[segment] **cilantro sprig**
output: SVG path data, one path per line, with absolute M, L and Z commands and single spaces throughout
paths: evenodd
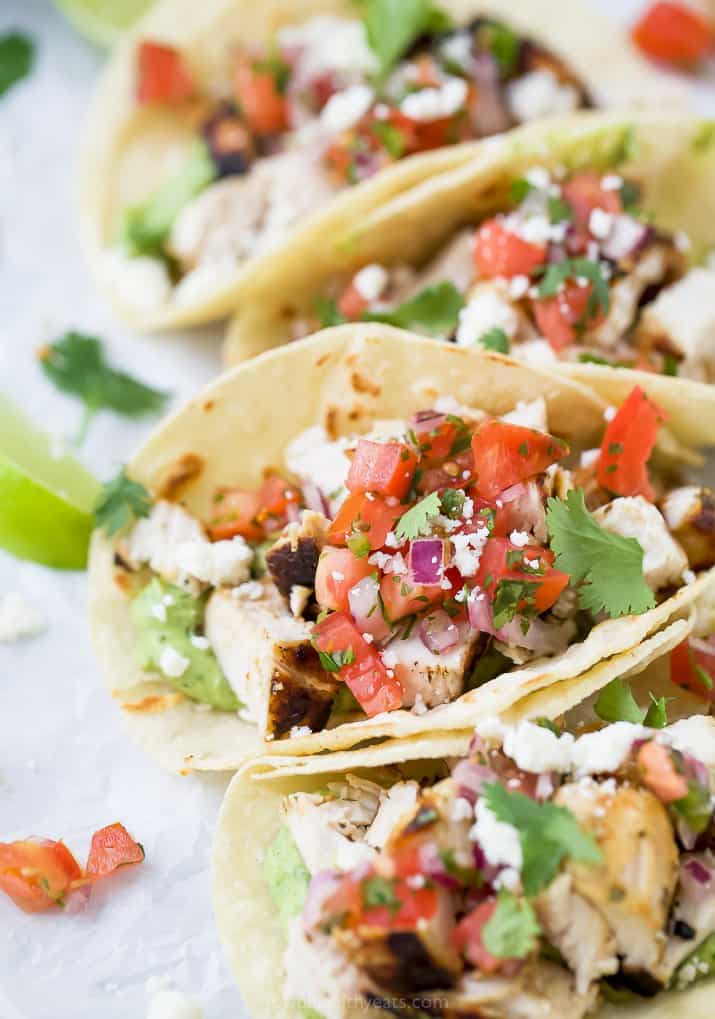
M 380 312 L 365 311 L 359 318 L 363 321 L 379 322 L 429 336 L 440 337 L 451 335 L 456 328 L 460 312 L 464 304 L 463 296 L 451 282 L 445 281 L 427 287 L 405 302 L 392 310 Z M 313 302 L 313 308 L 323 329 L 347 323 L 349 320 L 341 313 L 335 300 L 323 297 L 316 297 Z
M 594 318 L 601 312 L 606 316 L 610 307 L 610 291 L 608 283 L 600 263 L 584 258 L 573 258 L 560 261 L 548 265 L 539 284 L 539 296 L 543 298 L 556 296 L 560 288 L 568 279 L 586 278 L 592 285 L 592 290 L 588 300 L 587 313 L 589 317 Z
M 76 331 L 68 331 L 57 341 L 41 350 L 39 355 L 42 371 L 59 390 L 82 400 L 85 412 L 76 443 L 81 442 L 95 413 L 103 408 L 128 417 L 137 417 L 161 411 L 169 394 L 142 383 L 129 374 L 113 368 L 108 362 L 99 339 Z
M 32 39 L 23 33 L 12 31 L 0 35 L 0 96 L 4 95 L 13 85 L 28 75 L 32 69 L 35 48 Z
M 129 479 L 124 467 L 115 478 L 105 483 L 94 510 L 95 524 L 111 537 L 126 530 L 138 519 L 149 515 L 151 507 L 151 495 L 141 483 Z
M 547 524 L 556 567 L 570 575 L 572 585 L 579 583 L 578 596 L 580 607 L 595 614 L 604 611 L 613 619 L 630 613 L 639 614 L 655 607 L 655 599 L 643 576 L 643 549 L 635 539 L 623 537 L 603 529 L 586 509 L 583 488 L 568 492 L 566 500 L 550 497 L 547 504 Z
M 353 663 L 356 657 L 352 647 L 345 650 L 335 650 L 330 652 L 318 651 L 320 662 L 325 670 L 332 673 L 339 672 L 341 668 Z
M 663 696 L 657 698 L 650 692 L 650 702 L 647 709 L 640 708 L 634 698 L 630 684 L 621 678 L 616 678 L 601 690 L 594 704 L 594 711 L 598 717 L 607 722 L 625 721 L 657 729 L 663 728 L 668 724 L 667 713 L 667 699 Z
M 379 875 L 375 875 L 364 880 L 361 888 L 363 903 L 366 908 L 375 908 L 386 907 L 393 916 L 397 914 L 402 906 L 402 902 L 396 895 L 393 881 Z
M 450 27 L 449 17 L 429 0 L 367 0 L 364 16 L 364 22 L 368 42 L 379 63 L 379 72 L 381 76 L 387 75 L 397 61 L 404 55 L 415 40 L 421 35 L 444 31 Z
M 504 354 L 508 354 L 510 349 L 509 339 L 505 331 L 499 327 L 494 327 L 479 337 L 477 341 L 477 345 L 489 350 L 495 351 Z
M 500 888 L 495 911 L 482 929 L 482 939 L 485 947 L 495 958 L 524 959 L 535 950 L 541 930 L 534 909 L 527 900 L 518 898 L 506 889 Z
M 396 537 L 401 542 L 415 539 L 428 531 L 430 521 L 441 513 L 441 500 L 438 492 L 432 492 L 415 505 L 400 518 L 395 530 Z

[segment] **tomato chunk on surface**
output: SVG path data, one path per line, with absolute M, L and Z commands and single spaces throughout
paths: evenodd
M 411 614 L 424 612 L 431 605 L 449 596 L 450 592 L 442 589 L 440 585 L 422 585 L 411 583 L 407 577 L 403 575 L 385 574 L 380 581 L 380 592 L 386 615 L 391 622 L 395 622 Z
M 343 662 L 347 654 L 349 660 L 338 668 L 337 675 L 349 688 L 367 715 L 372 716 L 382 712 L 394 710 L 401 707 L 403 694 L 399 682 L 388 671 L 382 662 L 377 650 L 363 639 L 362 635 L 349 617 L 343 612 L 335 612 L 316 624 L 313 633 L 314 644 L 318 651 L 331 656 L 337 652 Z
M 343 545 L 352 537 L 358 539 L 363 535 L 371 550 L 383 548 L 387 536 L 407 507 L 401 505 L 391 506 L 380 495 L 356 492 L 344 501 L 332 523 L 327 537 L 331 543 Z
M 354 283 L 350 283 L 339 298 L 337 304 L 338 310 L 343 317 L 351 321 L 360 319 L 364 312 L 368 310 L 370 303 L 362 294 Z
M 139 42 L 137 53 L 136 99 L 139 104 L 179 103 L 191 97 L 195 90 L 193 79 L 181 53 L 172 46 L 146 40 Z
M 419 927 L 421 923 L 431 920 L 436 914 L 440 901 L 447 893 L 442 889 L 435 887 L 411 888 L 407 881 L 397 878 L 392 878 L 393 902 L 391 906 L 373 906 L 364 909 L 360 923 L 366 926 L 396 931 L 403 930 L 413 930 Z
M 275 75 L 271 70 L 248 58 L 243 57 L 237 61 L 234 76 L 234 89 L 239 106 L 251 130 L 258 135 L 278 134 L 288 128 L 288 108 L 285 96 L 280 92 Z
M 501 537 L 491 537 L 487 541 L 481 555 L 476 578 L 477 584 L 485 590 L 493 602 L 499 584 L 502 580 L 523 582 L 530 585 L 528 597 L 518 606 L 518 610 L 531 609 L 540 614 L 551 608 L 570 581 L 569 575 L 552 567 L 554 556 L 550 550 L 537 545 L 517 547 L 509 539 Z M 538 560 L 538 566 L 531 565 Z
M 652 740 L 643 744 L 638 750 L 636 756 L 636 762 L 640 771 L 644 784 L 665 804 L 673 803 L 684 798 L 688 792 L 688 782 L 684 775 L 677 773 L 669 748 Z
M 351 588 L 365 577 L 376 572 L 376 568 L 368 562 L 367 557 L 359 558 L 348 549 L 327 547 L 321 552 L 315 578 L 315 596 L 320 608 L 349 612 L 348 594 Z
M 501 968 L 505 961 L 492 955 L 484 946 L 482 936 L 483 928 L 492 917 L 496 909 L 497 899 L 493 897 L 482 903 L 464 917 L 453 931 L 452 940 L 455 948 L 475 967 L 482 972 L 489 974 L 495 973 Z
M 714 35 L 712 24 L 691 6 L 676 2 L 656 2 L 648 8 L 632 29 L 632 37 L 637 46 L 649 57 L 676 65 L 691 66 L 697 65 L 713 47 Z
M 82 880 L 82 871 L 74 856 L 63 842 L 44 839 L 30 839 L 11 843 L 0 843 L 0 889 L 8 895 L 20 909 L 28 913 L 41 912 L 61 904 L 74 883 Z
M 620 191 L 604 189 L 602 183 L 602 176 L 595 172 L 586 170 L 574 175 L 565 182 L 562 188 L 562 197 L 571 208 L 573 216 L 571 228 L 568 237 L 568 246 L 573 251 L 583 251 L 592 237 L 590 231 L 590 221 L 592 212 L 597 208 L 613 215 L 620 214 L 623 210 Z
M 260 541 L 265 533 L 258 518 L 261 507 L 259 493 L 234 489 L 227 489 L 219 492 L 216 498 L 216 511 L 208 526 L 209 534 L 213 540 L 226 540 L 238 535 L 242 536 L 248 541 Z
M 517 234 L 508 230 L 498 219 L 490 219 L 481 224 L 475 236 L 473 250 L 473 258 L 480 275 L 485 278 L 510 277 L 521 275 L 529 276 L 546 261 L 547 251 L 545 246 L 526 241 Z
M 521 481 L 541 473 L 568 454 L 569 450 L 563 441 L 548 434 L 510 423 L 493 420 L 482 425 L 473 436 L 471 444 L 474 463 L 475 486 L 479 495 L 486 500 L 494 498 L 502 491 Z
M 122 823 L 117 822 L 101 829 L 94 833 L 86 866 L 86 873 L 93 878 L 103 877 L 122 867 L 137 864 L 143 862 L 145 855 L 143 847 L 133 839 Z
M 351 492 L 373 492 L 402 499 L 408 492 L 417 467 L 417 456 L 414 450 L 407 444 L 395 441 L 379 442 L 360 438 L 348 474 L 346 485 Z
M 574 281 L 569 281 L 555 296 L 535 299 L 532 305 L 535 319 L 540 331 L 555 352 L 560 353 L 574 342 L 586 328 L 597 327 L 603 320 L 603 315 L 597 308 L 594 315 L 590 306 L 593 289 L 592 283 L 582 287 Z
M 642 495 L 651 502 L 654 498 L 654 492 L 648 473 L 648 461 L 656 442 L 659 424 L 666 419 L 666 414 L 648 398 L 641 388 L 636 385 L 606 428 L 600 449 L 600 454 L 597 466 L 597 480 L 602 487 L 618 495 L 625 496 Z
M 715 700 L 715 638 L 708 641 L 695 640 L 697 641 L 685 640 L 674 648 L 670 656 L 670 678 L 673 683 L 706 701 Z

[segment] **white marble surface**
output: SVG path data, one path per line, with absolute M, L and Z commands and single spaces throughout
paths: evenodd
M 81 915 L 24 916 L 0 896 L 0 1019 L 139 1019 L 146 1015 L 149 988 L 170 984 L 195 996 L 206 1019 L 241 1019 L 246 1015 L 230 978 L 211 921 L 208 860 L 212 828 L 226 781 L 164 775 L 125 736 L 119 715 L 101 685 L 88 641 L 83 575 L 56 573 L 0 555 L 0 592 L 22 591 L 48 621 L 44 634 L 13 645 L 0 645 L 0 838 L 7 840 L 33 834 L 64 838 L 83 859 L 92 830 L 120 818 L 147 849 L 147 863 L 98 887 L 90 907 Z M 76 36 L 43 0 L 1 0 L 0 32 L 16 26 L 33 34 L 38 48 L 34 74 L 0 101 L 0 386 L 55 435 L 72 435 L 80 407 L 51 388 L 38 369 L 33 354 L 37 347 L 72 326 L 102 336 L 118 363 L 171 392 L 176 405 L 219 369 L 218 335 L 140 339 L 119 324 L 93 289 L 78 247 L 74 185 L 77 144 L 87 99 L 103 58 Z M 97 417 L 82 456 L 100 478 L 112 475 L 151 427 L 151 422 L 128 423 L 111 415 Z M 621 18 L 632 13 L 639 1 L 603 0 L 602 5 Z M 715 93 L 702 84 L 693 97 L 698 108 L 715 110 Z

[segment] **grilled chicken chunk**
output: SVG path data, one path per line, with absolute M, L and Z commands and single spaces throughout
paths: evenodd
M 324 515 L 307 509 L 302 515 L 300 521 L 287 526 L 281 536 L 266 555 L 266 563 L 270 574 L 280 593 L 286 598 L 290 598 L 291 591 L 295 586 L 313 589 L 319 554 L 326 542 L 330 523 Z
M 670 530 L 683 548 L 687 556 L 691 569 L 704 569 L 715 565 L 715 494 L 708 488 L 697 486 L 685 486 L 668 492 L 661 505 L 661 509 Z
M 711 383 L 715 377 L 715 313 L 712 299 L 715 286 L 715 270 L 702 268 L 693 268 L 680 280 L 660 291 L 656 299 L 645 308 L 637 332 L 637 339 L 641 348 L 658 350 L 675 355 L 682 364 L 683 375 Z
M 602 528 L 625 537 L 636 538 L 644 551 L 643 569 L 646 582 L 655 591 L 673 584 L 681 583 L 682 571 L 688 567 L 688 561 L 682 548 L 672 537 L 659 510 L 642 496 L 616 498 L 593 513 Z
M 668 983 L 678 966 L 701 944 L 715 931 L 715 888 L 698 888 L 696 892 L 681 883 L 678 890 L 671 914 L 669 927 L 670 933 L 660 967 L 656 973 L 664 985 Z M 711 869 L 714 863 L 712 853 L 696 854 L 686 859 L 698 861 Z
M 568 862 L 565 869 L 572 879 L 574 892 L 598 910 L 612 931 L 624 971 L 654 973 L 661 964 L 664 947 L 663 934 L 678 881 L 678 852 L 666 808 L 648 791 L 628 786 L 617 788 L 613 779 L 602 782 L 583 780 L 562 786 L 555 798 L 556 802 L 572 811 L 581 825 L 595 836 L 603 854 L 603 863 L 596 865 Z
M 383 662 L 387 668 L 393 670 L 403 689 L 403 706 L 432 707 L 455 700 L 464 690 L 466 681 L 484 636 L 474 632 L 463 644 L 440 655 L 436 655 L 426 647 L 417 633 L 405 640 L 398 636 L 389 643 L 383 653 Z
M 329 936 L 318 933 L 306 934 L 300 917 L 296 917 L 289 926 L 287 947 L 284 957 L 286 975 L 284 993 L 286 1001 L 298 1002 L 314 1011 L 324 1019 L 345 1019 L 346 999 L 359 999 L 361 990 L 366 990 L 367 979 L 356 967 L 349 964 L 344 955 Z
M 259 597 L 239 597 L 225 589 L 215 590 L 206 607 L 205 632 L 227 679 L 246 708 L 248 716 L 257 723 L 267 739 L 281 738 L 290 734 L 292 729 L 306 727 L 315 732 L 325 727 L 339 683 L 322 668 L 319 657 L 310 640 L 310 625 L 289 615 L 280 594 L 270 580 L 262 583 Z M 251 584 L 250 594 L 257 589 Z

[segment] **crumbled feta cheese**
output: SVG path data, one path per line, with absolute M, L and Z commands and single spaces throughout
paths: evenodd
M 456 65 L 462 70 L 466 70 L 469 68 L 473 58 L 472 51 L 472 33 L 464 31 L 450 35 L 441 43 L 440 50 L 442 57 L 446 60 Z
M 692 569 L 687 569 L 683 571 L 682 576 L 683 582 L 688 585 L 694 584 L 697 578 L 695 573 Z
M 244 583 L 232 589 L 232 596 L 237 599 L 258 600 L 262 598 L 264 593 L 264 587 L 257 581 L 252 580 Z
M 195 635 L 191 635 L 190 640 L 191 644 L 198 649 L 203 650 L 208 650 L 210 647 L 210 643 L 208 639 L 204 636 L 193 634 Z
M 317 15 L 300 24 L 287 26 L 278 32 L 278 40 L 281 48 L 289 51 L 298 50 L 298 67 L 301 80 L 308 81 L 330 72 L 337 72 L 350 77 L 362 77 L 378 72 L 377 59 L 368 42 L 363 22 L 354 18 L 346 18 L 330 15 Z
M 37 634 L 45 628 L 45 622 L 33 606 L 21 595 L 17 593 L 9 593 L 0 597 L 0 643 L 7 643 Z
M 311 597 L 312 588 L 302 585 L 292 585 L 289 596 L 289 607 L 293 616 L 297 618 L 301 617 Z
M 162 673 L 170 678 L 179 678 L 185 673 L 190 664 L 190 660 L 178 652 L 172 646 L 166 646 L 162 652 L 159 661 L 159 666 Z
M 210 542 L 205 539 L 179 543 L 176 547 L 176 563 L 181 573 L 214 587 L 225 585 L 236 585 L 249 578 L 253 552 L 243 537 L 237 536 L 229 540 Z
M 687 558 L 682 548 L 669 533 L 666 522 L 658 508 L 641 496 L 617 498 L 595 511 L 594 517 L 603 528 L 624 537 L 636 539 L 643 550 L 643 569 L 645 580 L 654 591 L 673 583 L 677 583 L 688 563 Z
M 599 240 L 606 240 L 609 236 L 613 228 L 614 220 L 614 215 L 600 208 L 594 208 L 591 212 L 589 219 L 589 229 L 592 235 Z
M 300 726 L 296 725 L 291 728 L 290 733 L 290 738 L 298 738 L 312 734 L 312 730 L 308 725 Z
M 182 993 L 174 990 L 164 989 L 154 994 L 150 1001 L 146 1019 L 202 1019 L 201 1011 L 191 999 Z
M 374 635 L 366 632 L 362 634 L 363 640 L 368 644 L 372 644 L 374 640 Z
M 410 93 L 402 100 L 401 111 L 412 120 L 423 122 L 438 120 L 452 116 L 465 104 L 468 92 L 467 83 L 463 78 L 453 77 L 448 77 L 438 88 L 430 87 Z
M 167 623 L 167 606 L 160 601 L 151 606 L 151 613 L 152 617 L 163 623 Z
M 533 187 L 545 191 L 549 189 L 551 185 L 551 178 L 548 170 L 544 167 L 530 167 L 524 175 L 529 184 Z
M 490 285 L 478 286 L 475 293 L 459 313 L 459 322 L 456 335 L 457 344 L 467 346 L 477 343 L 486 333 L 495 328 L 500 328 L 510 340 L 515 336 L 519 326 L 518 315 L 512 306 Z
M 518 360 L 532 367 L 543 367 L 556 362 L 557 358 L 556 353 L 546 339 L 532 339 L 517 344 L 512 350 L 512 355 Z
M 364 84 L 356 84 L 342 91 L 338 91 L 331 96 L 321 111 L 320 118 L 321 125 L 325 127 L 332 133 L 338 133 L 347 130 L 355 125 L 367 112 L 372 104 L 374 97 L 374 91 Z
M 552 71 L 546 68 L 533 71 L 516 79 L 507 86 L 508 103 L 512 113 L 520 121 L 528 121 L 554 114 L 570 112 L 578 107 L 579 99 L 576 89 L 569 85 L 562 85 Z
M 472 498 L 466 497 L 463 504 L 462 509 L 461 515 L 464 520 L 472 520 L 474 513 L 474 502 Z
M 353 285 L 360 295 L 367 301 L 371 303 L 379 299 L 389 282 L 389 273 L 381 264 L 371 263 L 359 271 L 353 279 Z
M 568 733 L 557 736 L 548 728 L 523 720 L 515 727 L 510 727 L 505 730 L 503 745 L 504 751 L 522 770 L 534 773 L 540 773 L 550 771 L 569 772 L 571 764 L 571 755 L 575 737 Z
M 475 809 L 476 821 L 470 831 L 470 839 L 478 843 L 488 863 L 494 866 L 504 865 L 520 872 L 523 860 L 520 837 L 517 829 L 508 823 L 499 821 L 488 805 L 485 799 L 479 798 Z
M 704 715 L 693 715 L 672 724 L 662 731 L 667 737 L 672 746 L 684 753 L 689 753 L 707 767 L 715 768 L 715 723 L 711 717 Z
M 394 531 L 389 531 L 385 539 L 385 547 L 395 549 L 400 547 L 401 543 L 397 537 Z
M 603 412 L 603 417 L 607 422 L 611 422 L 616 416 L 618 409 L 614 406 L 610 405 L 605 408 Z
M 465 820 L 471 820 L 474 816 L 474 808 L 468 799 L 458 796 L 452 803 L 450 812 L 450 816 L 452 820 L 457 822 Z
M 315 425 L 300 434 L 287 446 L 284 457 L 287 469 L 300 478 L 314 483 L 326 497 L 333 499 L 344 487 L 350 464 L 344 450 L 351 444 L 346 438 L 330 442 L 324 428 L 319 425 Z
M 501 416 L 502 421 L 538 431 L 547 432 L 548 428 L 546 402 L 542 396 L 531 402 L 519 401 L 513 410 Z
M 528 276 L 524 275 L 518 275 L 513 277 L 509 280 L 508 287 L 510 297 L 515 300 L 519 300 L 527 295 L 530 285 L 530 281 Z
M 601 452 L 600 448 L 595 448 L 586 450 L 581 453 L 579 462 L 582 469 L 589 469 L 595 466 L 599 459 Z
M 529 544 L 530 538 L 528 532 L 513 530 L 509 537 L 510 542 L 518 548 L 522 548 Z
M 572 761 L 577 775 L 589 775 L 616 771 L 628 756 L 634 741 L 648 735 L 649 731 L 642 726 L 623 721 L 610 724 L 598 731 L 581 736 L 575 742 L 572 748 Z
M 184 572 L 177 563 L 177 550 L 185 543 L 209 544 L 200 523 L 182 507 L 161 499 L 153 506 L 149 516 L 138 520 L 121 545 L 120 551 L 127 562 L 135 568 L 148 564 L 152 571 L 175 583 Z
M 624 181 L 622 177 L 616 174 L 606 174 L 601 181 L 601 188 L 605 191 L 618 191 L 623 187 Z

